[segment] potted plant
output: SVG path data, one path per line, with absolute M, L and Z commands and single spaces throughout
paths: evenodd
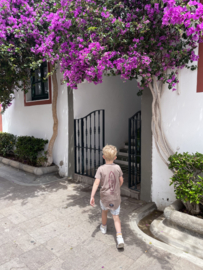
M 194 154 L 190 154 L 187 152 L 182 154 L 176 153 L 168 158 L 170 163 L 169 167 L 174 173 L 171 179 L 170 185 L 174 184 L 174 188 L 176 196 L 176 198 L 181 200 L 185 206 L 188 212 L 193 215 L 196 215 L 200 213 L 200 204 L 203 204 L 203 154 L 198 153 L 198 152 Z

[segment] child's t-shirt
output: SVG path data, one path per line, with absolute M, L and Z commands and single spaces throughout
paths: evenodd
M 120 191 L 120 183 L 119 179 L 123 174 L 121 169 L 119 165 L 112 163 L 114 164 L 105 164 L 99 167 L 96 173 L 95 178 L 100 180 L 101 187 L 100 192 L 100 197 L 101 201 L 105 208 L 110 209 L 116 210 L 119 206 L 121 202 Z

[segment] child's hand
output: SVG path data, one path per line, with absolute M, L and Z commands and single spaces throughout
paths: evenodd
M 94 207 L 95 203 L 95 201 L 94 197 L 91 197 L 90 201 L 90 205 Z

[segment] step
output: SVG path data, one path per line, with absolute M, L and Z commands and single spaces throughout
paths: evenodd
M 172 227 L 170 223 L 168 223 L 164 216 L 165 215 L 163 215 L 153 221 L 150 226 L 150 230 L 153 234 L 155 237 L 171 246 L 175 247 L 178 249 L 182 250 L 187 253 L 191 254 L 202 259 L 203 259 L 203 237 L 202 237 L 197 234 L 192 234 L 189 230 L 183 229 L 180 227 Z
M 128 154 L 127 156 L 119 155 L 118 155 L 116 160 L 125 161 L 129 162 L 128 161 Z M 130 160 L 133 161 L 134 161 L 134 159 Z
M 116 161 L 115 159 L 115 163 L 124 165 L 128 166 L 129 162 L 127 161 L 125 161 L 117 159 Z M 131 162 L 131 166 L 135 166 L 135 162 Z M 137 163 L 138 168 L 139 167 L 139 163 Z
M 123 155 L 124 153 L 126 157 L 127 155 L 128 157 L 128 147 L 120 149 L 119 154 L 121 153 L 121 155 L 125 156 Z M 135 153 L 134 149 L 131 149 L 131 156 L 135 155 Z
M 117 156 L 117 160 L 124 161 L 128 162 L 129 159 L 128 154 L 124 156 L 123 155 L 119 155 Z M 131 162 L 134 162 L 135 161 L 135 157 L 133 154 L 131 157 Z M 140 164 L 140 156 L 137 156 L 136 160 L 138 164 L 139 162 Z
M 140 198 L 140 192 L 136 190 L 129 189 L 129 188 L 123 185 L 121 188 L 121 195 L 134 198 L 139 200 Z
M 128 147 L 120 149 L 120 152 L 125 153 L 129 154 L 128 153 Z M 134 150 L 133 152 L 133 148 L 131 151 L 131 154 L 133 154 Z
M 128 174 L 129 173 L 128 166 L 120 164 L 118 165 L 121 167 L 122 171 L 124 174 Z M 132 171 L 131 169 L 131 174 L 134 175 L 133 169 Z
M 115 160 L 115 163 L 121 165 L 119 164 L 124 165 L 128 166 L 128 161 L 119 160 Z M 134 164 L 135 163 L 131 163 L 132 167 Z
M 135 140 L 135 138 L 131 138 L 131 143 L 135 143 L 136 138 Z M 137 142 L 139 139 L 140 138 L 137 138 Z
M 136 144 L 134 139 L 132 143 L 132 139 L 131 141 L 131 147 L 134 146 L 135 148 Z M 125 145 L 129 145 L 129 142 L 125 142 Z M 140 142 L 138 139 L 137 142 Z
M 120 152 L 122 151 L 118 152 L 118 153 L 117 157 L 118 156 L 128 157 L 128 153 L 126 152 Z
M 121 147 L 120 152 L 124 153 L 128 153 L 128 149 L 126 148 L 122 148 Z
M 129 148 L 128 144 L 125 144 L 124 149 L 128 149 Z M 131 145 L 131 151 L 136 149 L 136 147 Z

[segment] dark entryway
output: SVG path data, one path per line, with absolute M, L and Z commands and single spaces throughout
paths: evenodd
M 75 150 L 75 173 L 78 174 L 88 176 L 93 178 L 95 174 L 98 167 L 104 163 L 102 156 L 102 149 L 105 145 L 105 110 L 96 110 L 84 117 L 79 119 L 75 119 L 74 122 L 75 144 L 74 142 Z M 129 119 L 128 137 L 130 139 L 125 144 L 124 148 L 120 149 L 118 154 L 118 158 L 116 161 L 121 167 L 124 173 L 126 178 L 128 178 L 128 187 L 135 190 L 139 190 L 140 186 L 141 178 L 141 111 L 140 110 Z
M 119 165 L 123 167 L 126 190 L 129 190 L 128 185 L 129 181 L 128 180 L 128 151 L 129 143 L 127 138 L 128 130 L 127 123 L 128 125 L 127 111 L 120 113 L 116 110 L 112 109 L 110 105 L 104 103 L 104 92 L 106 88 L 102 87 L 98 89 L 98 93 L 94 95 L 96 89 L 87 85 L 82 85 L 81 91 L 78 91 L 74 103 L 75 119 L 78 115 L 80 116 L 83 111 L 88 115 L 88 111 L 87 107 L 94 108 L 101 103 L 104 105 L 106 118 L 105 124 L 106 132 L 104 129 L 105 140 L 103 144 L 100 144 L 100 150 L 92 144 L 93 145 L 86 150 L 90 153 L 90 148 L 92 152 L 91 161 L 88 155 L 89 160 L 87 162 L 85 156 L 86 152 L 85 144 L 81 153 L 81 133 L 78 137 L 77 128 L 78 130 L 78 119 L 73 120 L 71 113 L 70 115 L 73 133 L 69 134 L 71 140 L 69 144 L 70 146 L 69 161 L 69 171 L 74 163 L 74 171 L 76 180 L 78 174 L 80 181 L 87 181 L 82 177 L 86 175 L 86 169 L 88 167 L 87 174 L 93 178 L 99 162 L 95 168 L 91 167 L 95 164 L 93 154 L 96 148 L 96 152 L 100 152 L 100 164 L 102 164 L 102 155 L 101 151 L 103 146 L 107 143 L 117 145 L 115 138 L 119 137 L 120 140 L 118 150 L 118 157 L 117 161 L 125 161 L 125 167 L 120 162 Z M 152 116 L 151 111 L 152 98 L 150 90 L 146 88 L 143 92 L 141 108 L 141 119 L 142 117 L 140 139 L 141 147 L 139 152 L 141 153 L 141 159 L 137 163 L 140 167 L 136 169 L 139 175 L 138 178 L 137 190 L 140 190 L 140 199 L 147 201 L 151 201 L 152 158 L 152 144 L 151 121 Z M 121 120 L 120 125 L 116 118 L 119 114 Z M 121 137 L 120 136 L 121 129 L 126 135 L 126 140 L 123 133 Z M 135 104 L 134 109 L 136 110 L 139 104 Z M 131 187 L 135 187 L 132 182 L 130 182 Z M 86 123 L 83 116 L 83 125 Z M 72 138 L 76 140 L 72 144 Z M 116 90 L 121 91 L 117 86 Z M 92 95 L 98 96 L 97 99 Z M 74 128 L 74 122 L 77 123 Z M 136 100 L 134 96 L 132 100 Z M 124 110 L 126 110 L 126 106 L 125 104 Z M 113 94 L 113 101 L 115 97 Z M 133 107 L 131 103 L 130 108 Z M 83 137 L 85 133 L 83 130 Z M 130 191 L 134 192 L 131 188 Z M 132 92 L 130 96 L 133 96 Z M 140 111 L 139 107 L 137 111 Z M 86 167 L 86 161 L 88 164 Z M 74 162 L 71 160 L 74 159 Z
M 138 112 L 128 119 L 128 141 L 126 142 L 125 143 L 123 148 L 119 149 L 118 155 L 117 158 L 116 163 L 120 165 L 124 174 L 125 182 L 126 185 L 128 181 L 128 188 L 139 191 L 140 190 L 141 176 L 141 111 L 138 111 Z

